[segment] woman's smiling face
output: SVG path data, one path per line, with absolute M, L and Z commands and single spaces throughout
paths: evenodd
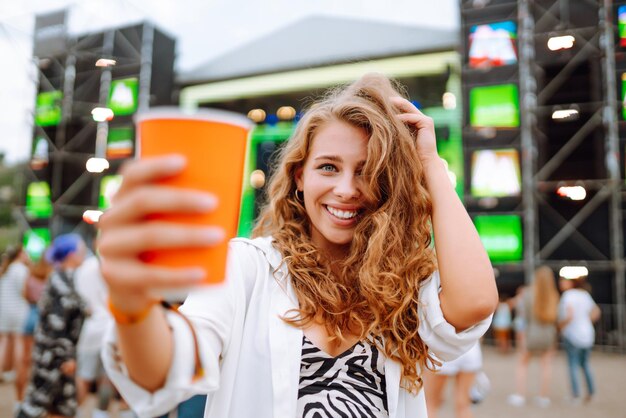
M 352 240 L 356 226 L 366 205 L 365 192 L 366 183 L 361 173 L 367 157 L 367 146 L 368 138 L 365 131 L 344 122 L 335 120 L 327 123 L 320 128 L 312 140 L 311 147 L 304 165 L 296 174 L 296 182 L 298 189 L 304 193 L 304 205 L 311 224 L 311 238 L 316 245 L 331 254 L 342 255 Z

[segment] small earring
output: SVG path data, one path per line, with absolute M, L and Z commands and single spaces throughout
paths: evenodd
M 302 203 L 303 203 L 304 197 L 304 193 L 296 188 L 294 191 L 294 195 L 297 202 Z

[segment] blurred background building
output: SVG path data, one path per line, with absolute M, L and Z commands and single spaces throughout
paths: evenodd
M 433 26 L 331 15 L 308 15 L 265 33 L 222 54 L 179 68 L 177 35 L 148 20 L 96 30 L 68 31 L 72 8 L 36 14 L 32 53 L 35 92 L 30 137 L 21 139 L 32 144 L 28 162 L 0 169 L 0 221 L 10 226 L 4 236 L 23 241 L 33 257 L 38 257 L 54 235 L 76 229 L 87 237 L 94 233 L 93 226 L 121 181 L 117 171 L 122 161 L 133 156 L 136 144 L 132 116 L 152 106 L 169 105 L 189 109 L 212 107 L 247 114 L 257 125 L 251 135 L 239 234 L 247 235 L 264 197 L 264 189 L 276 152 L 290 136 L 297 121 L 312 99 L 329 87 L 351 81 L 370 70 L 385 73 L 405 84 L 410 99 L 435 121 L 440 155 L 448 162 L 450 178 L 473 219 L 496 270 L 500 292 L 513 295 L 517 287 L 530 280 L 535 266 L 545 263 L 563 275 L 588 276 L 594 298 L 603 306 L 605 315 L 598 334 L 599 344 L 625 351 L 626 293 L 623 209 L 626 132 L 625 90 L 626 58 L 626 0 L 462 0 L 455 3 L 460 26 Z

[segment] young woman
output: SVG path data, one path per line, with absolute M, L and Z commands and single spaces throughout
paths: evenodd
M 485 331 L 498 300 L 493 271 L 472 222 L 455 193 L 436 148 L 433 123 L 393 88 L 388 78 L 370 74 L 331 95 L 307 111 L 281 155 L 279 167 L 270 184 L 268 205 L 262 212 L 255 231 L 256 239 L 234 239 L 230 245 L 228 278 L 223 286 L 205 287 L 191 293 L 181 309 L 187 319 L 164 311 L 154 300 L 153 289 L 189 286 L 203 276 L 198 269 L 163 269 L 141 262 L 140 253 L 156 248 L 210 246 L 223 239 L 220 231 L 146 221 L 150 213 L 211 211 L 216 199 L 187 190 L 174 190 L 155 185 L 156 180 L 178 174 L 185 162 L 176 156 L 134 162 L 123 169 L 124 181 L 110 210 L 101 218 L 100 250 L 103 274 L 110 287 L 110 303 L 118 324 L 105 347 L 104 358 L 109 375 L 139 416 L 159 416 L 194 394 L 208 393 L 205 417 L 341 416 L 426 417 L 421 374 L 439 358 L 449 360 L 469 349 Z M 431 247 L 431 231 L 435 238 L 435 252 Z
M 82 239 L 76 233 L 57 236 L 46 253 L 47 260 L 53 265 L 54 270 L 50 275 L 39 304 L 40 310 L 40 323 L 35 332 L 34 340 L 32 373 L 25 397 L 17 414 L 18 418 L 46 417 L 50 418 L 75 417 L 77 410 L 77 401 L 75 377 L 76 363 L 76 346 L 85 315 L 85 308 L 82 300 L 75 289 L 73 279 L 74 271 L 83 261 L 86 248 Z
M 593 325 L 600 317 L 601 311 L 585 287 L 585 279 L 567 279 L 561 278 L 559 284 L 562 294 L 559 306 L 559 325 L 564 346 L 567 356 L 573 403 L 580 404 L 581 394 L 578 378 L 578 368 L 582 369 L 586 383 L 587 393 L 584 399 L 587 403 L 592 399 L 595 392 L 595 388 L 593 378 L 589 364 L 589 357 L 595 341 L 595 330 Z
M 52 266 L 45 260 L 45 257 L 43 257 L 31 264 L 29 275 L 23 287 L 23 296 L 29 305 L 29 310 L 27 318 L 23 328 L 23 334 L 22 339 L 23 343 L 22 360 L 18 369 L 16 384 L 17 399 L 20 404 L 23 400 L 26 387 L 30 374 L 32 355 L 32 350 L 34 339 L 34 333 L 39 321 L 40 314 L 38 306 L 38 303 L 43 293 L 48 276 L 52 270 Z
M 516 372 L 516 386 L 517 392 L 509 396 L 508 401 L 515 406 L 523 406 L 526 402 L 528 364 L 532 355 L 538 355 L 541 361 L 539 394 L 533 399 L 539 407 L 548 407 L 551 402 L 549 395 L 552 372 L 552 361 L 557 340 L 557 319 L 559 296 L 553 271 L 550 267 L 542 266 L 536 269 L 533 282 L 522 295 L 518 303 L 522 305 L 525 327 L 525 337 L 523 346 L 519 350 L 519 357 Z
M 15 373 L 19 368 L 21 357 L 19 347 L 24 324 L 28 315 L 28 304 L 22 295 L 22 290 L 29 273 L 27 265 L 28 259 L 21 246 L 9 248 L 3 256 L 0 265 L 0 350 L 4 345 L 4 351 L 0 351 L 0 373 Z

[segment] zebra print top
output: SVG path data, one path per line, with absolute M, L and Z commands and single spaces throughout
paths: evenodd
M 379 352 L 375 345 L 360 341 L 352 347 L 336 357 L 331 356 L 317 348 L 305 335 L 303 340 L 297 410 L 297 416 L 305 418 L 350 417 L 358 418 L 365 417 L 388 417 L 388 413 L 384 367 L 384 358 Z

